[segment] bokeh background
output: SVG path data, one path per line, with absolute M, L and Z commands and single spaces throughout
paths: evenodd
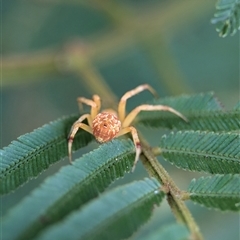
M 190 94 L 213 91 L 227 109 L 232 108 L 239 99 L 239 32 L 233 37 L 219 38 L 210 20 L 214 16 L 216 0 L 201 1 L 157 0 L 92 0 L 88 1 L 78 0 L 10 0 L 2 2 L 2 41 L 1 46 L 2 56 L 1 109 L 1 149 L 19 136 L 43 125 L 60 117 L 78 112 L 76 100 L 78 96 L 90 97 L 94 93 L 98 93 L 103 99 L 104 107 L 110 107 L 114 105 L 113 99 L 117 101 L 122 94 L 142 83 L 148 83 L 154 87 L 161 97 L 186 93 Z M 188 203 L 188 204 L 206 239 L 239 239 L 239 215 L 230 213 L 221 213 Z M 1 201 L 2 206 L 1 213 L 3 215 L 49 175 L 53 174 L 63 165 L 68 164 L 66 159 L 54 165 L 39 177 L 20 188 L 14 193 L 3 197 Z M 155 210 L 152 219 L 133 237 L 137 239 L 153 229 L 175 221 L 166 204 Z M 182 189 L 186 189 L 190 179 L 199 175 L 178 170 L 159 159 L 163 163 Z M 136 172 L 118 181 L 114 185 L 148 176 L 139 163 Z M 151 98 L 150 94 L 145 92 L 129 100 L 128 105 L 128 110 Z M 141 129 L 151 143 L 156 145 L 161 132 L 150 130 Z M 77 153 L 78 156 L 97 147 L 97 143 L 93 143 Z

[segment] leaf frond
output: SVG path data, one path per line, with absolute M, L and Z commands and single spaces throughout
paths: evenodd
M 240 172 L 240 153 L 239 149 L 240 135 L 236 133 L 217 133 L 211 132 L 189 131 L 183 132 L 179 131 L 179 132 L 169 134 L 162 137 L 160 144 L 161 152 L 164 159 L 170 162 L 180 168 L 185 169 L 192 171 L 199 171 L 208 172 L 214 174 L 223 174 L 232 173 L 232 174 Z
M 188 122 L 186 122 L 175 115 L 171 113 L 162 111 L 149 111 L 141 112 L 137 118 L 136 123 L 149 127 L 161 127 L 173 129 L 174 128 L 180 130 L 185 130 L 189 129 L 194 130 L 222 131 L 227 131 L 238 130 L 240 127 L 240 113 L 239 109 L 234 109 L 230 111 L 223 111 L 223 110 L 218 100 L 215 98 L 213 93 L 206 93 L 208 94 L 184 95 L 175 97 L 171 97 L 152 101 L 148 104 L 159 105 L 166 105 L 171 107 L 183 114 L 188 120 Z
M 205 206 L 205 207 L 212 208 L 224 211 L 240 211 L 240 175 L 238 174 L 232 175 L 228 174 L 226 175 L 217 175 L 209 177 L 202 177 L 198 179 L 193 179 L 189 185 L 188 190 L 190 193 L 190 199 L 195 202 Z
M 240 0 L 218 0 L 216 7 L 217 11 L 214 15 L 214 18 L 210 21 L 214 24 L 218 24 L 217 29 L 218 32 L 220 37 L 225 37 L 229 35 L 234 35 L 240 28 Z
M 0 168 L 0 194 L 5 194 L 15 189 L 30 179 L 39 175 L 43 170 L 47 169 L 50 165 L 64 157 L 67 156 L 67 137 L 72 124 L 77 118 L 76 116 L 69 116 L 55 121 L 45 125 L 44 126 L 24 135 L 20 136 L 17 140 L 13 141 L 10 145 L 0 150 L 1 161 Z M 89 142 L 93 140 L 93 136 L 84 131 L 79 131 L 74 140 L 73 149 L 78 149 L 81 147 L 86 146 Z
M 6 239 L 30 239 L 33 237 L 45 227 L 61 219 L 67 214 L 75 209 L 79 208 L 84 203 L 95 197 L 115 180 L 131 170 L 135 156 L 135 149 L 131 140 L 119 140 L 117 139 L 102 145 L 97 149 L 89 153 L 74 161 L 73 165 L 62 167 L 60 171 L 47 179 L 40 187 L 36 189 L 20 203 L 13 208 L 11 210 L 3 219 L 2 224 L 2 230 L 5 234 Z M 13 224 L 15 227 L 14 231 L 11 231 Z M 24 215 L 24 221 L 21 219 Z
M 160 185 L 155 179 L 147 179 L 140 181 L 131 183 L 114 189 L 102 195 L 101 199 L 94 200 L 88 204 L 81 210 L 71 214 L 69 217 L 42 233 L 38 240 L 57 239 L 72 239 L 70 240 L 79 239 L 92 239 L 90 240 L 99 239 L 122 239 L 129 236 L 141 225 L 148 220 L 151 215 L 152 210 L 155 204 L 159 204 L 164 196 L 163 192 L 159 191 Z

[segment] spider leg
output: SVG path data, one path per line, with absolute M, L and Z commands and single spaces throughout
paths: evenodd
M 78 97 L 77 100 L 79 107 L 80 110 L 83 110 L 83 105 L 82 105 L 83 103 L 87 105 L 91 106 L 91 116 L 92 120 L 95 118 L 99 111 L 101 107 L 101 103 L 100 98 L 98 95 L 93 95 L 93 100 L 82 97 Z M 90 125 L 92 127 L 90 122 L 89 126 Z
M 186 118 L 179 112 L 172 108 L 168 106 L 162 105 L 140 105 L 134 109 L 127 115 L 122 124 L 123 129 L 124 128 L 129 126 L 141 110 L 142 111 L 167 111 L 171 112 L 176 115 L 183 119 L 184 121 L 188 122 L 187 118 Z
M 127 99 L 128 99 L 137 94 L 145 90 L 149 90 L 155 97 L 159 97 L 158 96 L 156 92 L 151 86 L 147 84 L 144 84 L 137 87 L 136 88 L 125 93 L 120 100 L 118 107 L 118 112 L 120 121 L 123 122 L 124 118 L 125 120 L 126 110 L 126 103 Z
M 128 133 L 131 132 L 135 147 L 136 152 L 135 159 L 132 169 L 132 173 L 133 172 L 139 159 L 141 152 L 141 146 L 137 131 L 134 127 L 130 126 L 131 127 L 128 127 L 121 129 L 119 133 L 118 133 L 116 137 L 119 137 L 120 136 Z
M 84 114 L 73 124 L 69 134 L 68 141 L 68 150 L 69 160 L 71 164 L 72 162 L 72 146 L 73 140 L 75 136 L 75 135 L 79 129 L 80 128 L 81 128 L 88 132 L 92 134 L 92 128 L 89 126 L 81 122 L 83 121 L 87 118 L 89 123 L 91 122 L 91 118 L 90 114 Z
M 98 113 L 101 107 L 101 100 L 99 96 L 95 94 L 93 96 L 93 101 L 96 103 L 97 107 L 97 111 Z

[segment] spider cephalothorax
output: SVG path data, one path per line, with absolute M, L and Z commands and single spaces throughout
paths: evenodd
M 94 94 L 92 99 L 88 99 L 81 97 L 77 99 L 80 107 L 84 104 L 91 106 L 91 110 L 90 114 L 83 114 L 73 125 L 70 132 L 68 140 L 68 145 L 69 159 L 71 163 L 72 144 L 74 137 L 77 132 L 79 128 L 81 128 L 90 133 L 94 135 L 96 139 L 99 143 L 103 143 L 109 141 L 114 138 L 128 133 L 131 133 L 135 145 L 136 153 L 134 164 L 132 169 L 133 171 L 141 153 L 141 147 L 137 132 L 137 130 L 133 127 L 131 125 L 133 121 L 140 111 L 168 111 L 173 113 L 177 115 L 187 122 L 187 120 L 182 114 L 170 107 L 162 105 L 141 105 L 133 109 L 126 117 L 126 112 L 125 108 L 127 99 L 147 89 L 154 95 L 157 96 L 157 95 L 153 88 L 147 84 L 142 85 L 134 89 L 125 93 L 122 97 L 119 103 L 117 112 L 111 109 L 106 109 L 99 113 L 101 106 L 100 97 Z M 83 122 L 86 118 L 88 122 L 88 125 Z

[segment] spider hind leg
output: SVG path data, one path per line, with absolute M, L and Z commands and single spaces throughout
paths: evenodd
M 91 113 L 90 113 L 92 120 L 95 118 L 99 111 L 101 107 L 101 101 L 99 96 L 97 95 L 93 95 L 93 100 L 82 97 L 78 97 L 77 100 L 79 107 L 80 111 L 84 110 L 83 109 L 83 103 L 91 107 Z M 89 122 L 89 124 L 92 128 L 91 123 L 91 122 Z

